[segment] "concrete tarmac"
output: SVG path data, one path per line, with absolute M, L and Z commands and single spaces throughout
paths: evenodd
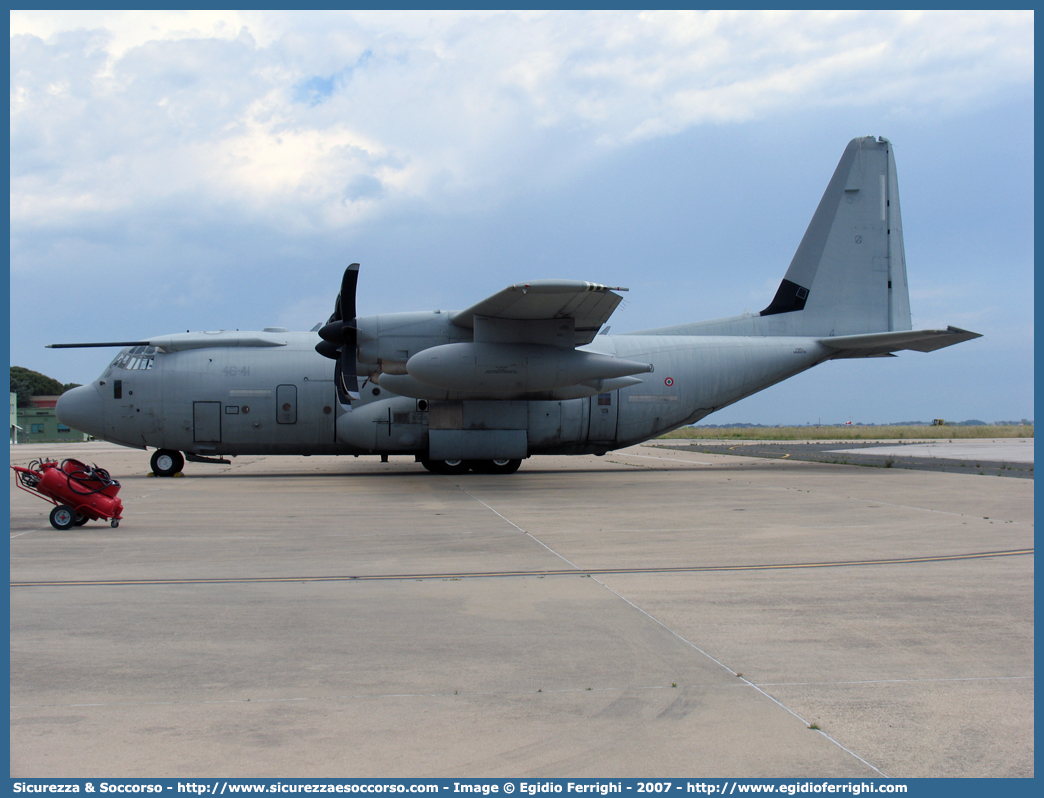
M 1034 463 L 1034 438 L 1015 438 L 1010 439 L 951 439 L 906 443 L 895 445 L 874 446 L 875 453 L 903 457 L 926 457 L 947 460 L 956 460 L 969 461 L 977 459 L 990 462 Z M 861 449 L 840 448 L 829 450 L 841 453 L 858 452 Z
M 692 453 L 642 446 L 598 458 L 532 457 L 516 475 L 432 476 L 409 458 L 238 457 L 228 466 L 189 463 L 184 478 L 147 478 L 148 453 L 92 443 L 11 447 L 12 464 L 47 455 L 96 462 L 121 480 L 125 517 L 118 530 L 97 522 L 61 533 L 48 525 L 49 504 L 11 487 L 11 775 L 17 777 L 646 777 L 1025 777 L 1033 775 L 1033 480 Z
M 1010 438 L 986 440 L 967 440 L 911 441 L 898 444 L 871 441 L 853 442 L 739 440 L 735 441 L 678 439 L 658 441 L 654 444 L 659 448 L 694 453 L 762 457 L 870 467 L 940 471 L 1025 479 L 1034 479 L 1034 439 Z

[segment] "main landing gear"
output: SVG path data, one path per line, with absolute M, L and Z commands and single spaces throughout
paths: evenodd
M 153 455 L 150 462 L 154 474 L 158 477 L 171 477 L 180 472 L 184 466 L 185 459 L 180 452 L 166 449 L 158 449 Z
M 521 464 L 521 459 L 475 460 L 431 460 L 421 459 L 421 463 L 429 472 L 446 475 L 459 475 L 471 471 L 482 474 L 511 474 L 518 470 Z

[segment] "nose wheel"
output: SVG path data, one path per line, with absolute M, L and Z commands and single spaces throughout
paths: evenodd
M 173 476 L 181 471 L 184 465 L 184 458 L 179 451 L 163 449 L 158 449 L 153 455 L 150 462 L 153 473 L 158 477 L 169 477 Z

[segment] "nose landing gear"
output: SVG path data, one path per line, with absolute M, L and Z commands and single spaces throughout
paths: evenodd
M 184 466 L 184 458 L 179 451 L 164 449 L 158 449 L 153 455 L 150 462 L 153 473 L 158 477 L 170 477 L 180 472 Z

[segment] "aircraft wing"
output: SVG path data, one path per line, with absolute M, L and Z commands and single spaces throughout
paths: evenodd
M 929 352 L 979 337 L 981 334 L 950 326 L 943 330 L 899 331 L 819 338 L 819 343 L 838 352 L 832 358 L 880 357 L 888 356 L 897 351 L 906 350 Z
M 452 314 L 449 320 L 457 326 L 475 328 L 475 317 L 521 323 L 512 325 L 517 330 L 524 330 L 527 322 L 532 322 L 534 331 L 540 327 L 537 322 L 572 319 L 575 326 L 575 347 L 591 342 L 601 327 L 609 318 L 623 298 L 613 291 L 627 291 L 627 288 L 611 287 L 582 281 L 540 280 L 512 285 L 466 309 Z

